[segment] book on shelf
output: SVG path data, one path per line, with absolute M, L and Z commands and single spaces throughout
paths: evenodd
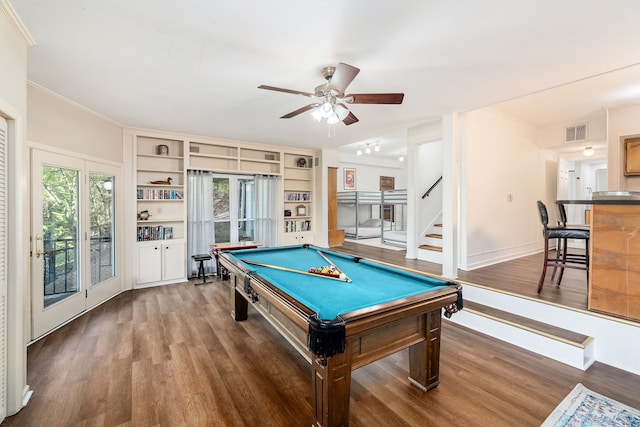
M 161 225 L 156 226 L 137 226 L 137 241 L 170 240 L 168 239 L 173 239 L 173 227 L 165 227 Z
M 173 189 L 157 189 L 137 188 L 137 200 L 182 200 L 184 197 L 182 191 Z
M 309 201 L 310 199 L 310 194 L 307 192 L 287 192 L 285 195 L 285 200 L 288 201 Z
M 285 232 L 311 231 L 311 220 L 300 220 L 302 221 L 294 220 L 289 221 L 285 221 Z

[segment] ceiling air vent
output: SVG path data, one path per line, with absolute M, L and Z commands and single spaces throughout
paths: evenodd
M 565 143 L 578 142 L 582 142 L 587 141 L 587 123 L 583 124 L 578 124 L 566 127 L 565 132 Z

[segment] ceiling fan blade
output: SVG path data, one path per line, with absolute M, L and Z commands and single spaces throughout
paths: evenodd
M 318 106 L 320 104 L 314 103 L 316 104 L 310 104 L 300 108 L 281 117 L 279 118 L 286 119 L 291 118 L 310 110 Z
M 343 93 L 356 76 L 359 73 L 360 69 L 344 63 L 339 63 L 336 67 L 334 73 L 329 82 L 328 86 L 330 89 L 334 89 L 342 93 Z
M 359 119 L 351 112 L 349 112 L 349 115 L 342 120 L 345 125 L 350 125 L 355 123 L 359 121 Z
M 350 97 L 354 99 L 349 103 L 358 104 L 400 104 L 403 102 L 404 94 L 402 93 L 383 93 L 375 94 L 372 93 L 368 94 L 350 94 L 345 96 L 345 98 Z
M 282 88 L 271 86 L 265 85 L 261 85 L 257 87 L 261 89 L 262 89 L 275 91 L 288 93 L 293 94 L 297 94 L 309 97 L 313 96 L 314 94 L 307 92 L 300 91 Z

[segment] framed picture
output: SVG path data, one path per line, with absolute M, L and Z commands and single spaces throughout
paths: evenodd
M 640 138 L 633 138 L 624 141 L 624 175 L 629 176 L 640 175 Z
M 306 206 L 302 205 L 298 205 L 296 208 L 296 215 L 299 216 L 306 216 Z
M 356 188 L 356 169 L 352 168 L 344 168 L 344 189 L 347 190 L 355 190 Z

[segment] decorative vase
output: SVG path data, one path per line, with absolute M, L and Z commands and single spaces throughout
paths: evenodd
M 169 154 L 169 147 L 166 145 L 162 144 L 157 146 L 157 154 L 163 156 L 168 156 Z

